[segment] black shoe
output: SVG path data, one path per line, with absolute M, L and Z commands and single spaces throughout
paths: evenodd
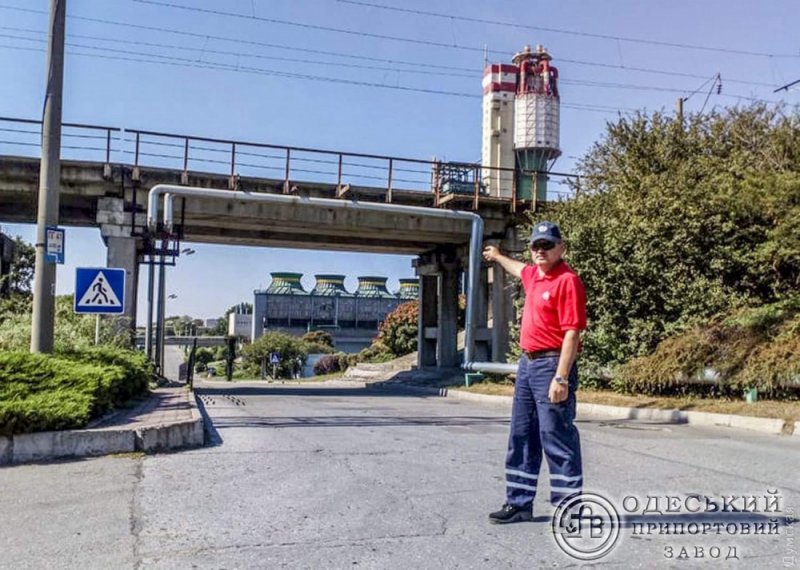
M 522 507 L 504 504 L 499 511 L 489 513 L 489 519 L 491 523 L 498 524 L 532 521 L 533 519 L 531 506 Z

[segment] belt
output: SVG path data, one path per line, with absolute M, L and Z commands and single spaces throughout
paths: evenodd
M 556 349 L 548 349 L 550 350 L 528 351 L 522 351 L 530 360 L 534 359 L 550 357 L 556 357 L 560 356 L 560 350 Z

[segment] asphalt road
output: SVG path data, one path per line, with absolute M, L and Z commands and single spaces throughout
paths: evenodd
M 501 406 L 371 391 L 340 386 L 234 385 L 204 383 L 198 390 L 212 424 L 210 445 L 202 449 L 162 455 L 114 457 L 0 469 L 0 568 L 530 568 L 582 566 L 557 546 L 550 525 L 552 509 L 537 497 L 534 523 L 489 525 L 486 514 L 503 503 L 503 466 L 509 411 Z M 796 438 L 760 435 L 726 429 L 701 429 L 685 426 L 593 421 L 579 423 L 585 459 L 585 488 L 608 498 L 622 514 L 624 497 L 635 497 L 644 507 L 648 496 L 658 498 L 661 513 L 634 513 L 624 520 L 616 547 L 593 564 L 611 568 L 695 567 L 701 564 L 747 568 L 781 568 L 798 544 L 797 526 L 786 523 L 800 511 L 800 445 Z M 764 496 L 776 488 L 782 496 L 781 513 L 682 514 L 666 513 L 666 497 L 700 496 L 714 500 L 730 495 Z M 671 523 L 677 520 L 697 526 L 721 522 L 722 534 L 633 535 L 634 523 Z M 766 526 L 770 517 L 777 521 L 778 535 L 742 535 L 743 524 Z

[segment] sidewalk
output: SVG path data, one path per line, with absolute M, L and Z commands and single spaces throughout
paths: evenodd
M 194 395 L 186 387 L 174 385 L 158 388 L 144 401 L 134 408 L 116 411 L 91 423 L 86 429 L 45 432 L 18 435 L 11 437 L 0 437 L 0 466 L 58 459 L 136 452 L 150 453 L 181 448 L 202 446 L 204 442 L 204 428 L 203 419 L 197 407 Z

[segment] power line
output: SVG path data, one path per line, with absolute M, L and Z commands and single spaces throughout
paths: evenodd
M 507 54 L 507 51 L 489 50 L 480 47 L 466 46 L 455 43 L 449 44 L 441 42 L 354 30 L 259 16 L 191 6 L 156 0 L 131 0 L 137 3 L 157 6 L 234 18 L 244 19 L 315 30 L 393 41 L 483 53 Z M 636 41 L 654 44 L 666 47 L 673 47 L 711 51 L 740 55 L 748 55 L 764 57 L 800 58 L 800 55 L 788 54 L 776 54 L 700 46 L 696 46 L 652 40 L 636 40 L 629 38 L 596 34 L 568 32 L 579 35 L 630 42 Z M 376 4 L 369 5 L 390 10 L 408 11 L 408 9 L 390 7 Z M 450 16 L 433 13 L 425 13 L 433 16 L 450 18 Z M 546 29 L 553 32 L 568 33 L 564 30 Z M 454 15 L 453 19 L 459 18 Z M 537 28 L 543 30 L 546 28 Z
M 72 34 L 71 37 L 88 39 L 107 42 L 189 51 L 222 55 L 263 59 L 296 63 L 312 64 L 330 66 L 340 66 L 348 68 L 386 71 L 386 67 L 381 67 L 365 65 L 293 58 L 289 58 L 223 50 L 212 50 L 205 47 L 201 49 L 173 44 L 165 44 L 88 35 Z M 682 93 L 683 89 L 655 86 L 593 81 L 574 79 L 569 80 L 561 79 L 562 84 L 615 89 L 625 89 Z M 439 76 L 451 76 L 475 79 L 480 76 L 476 71 L 471 74 L 398 69 L 397 72 Z M 0 33 L 0 38 L 43 42 L 46 40 L 37 40 L 23 36 Z M 4 26 L 0 26 L 0 30 L 12 30 L 45 35 L 37 30 Z M 70 46 L 92 49 L 105 49 L 98 46 L 89 46 L 68 42 Z M 156 57 L 166 57 L 160 54 L 144 54 L 137 52 L 138 54 Z
M 301 74 L 248 66 L 237 66 L 207 62 L 203 63 L 191 59 L 172 56 L 139 53 L 94 46 L 72 46 L 84 48 L 132 55 L 140 57 L 125 57 L 114 55 L 68 51 L 69 55 L 141 63 L 152 63 L 156 64 L 219 70 L 296 79 L 335 83 L 348 85 L 388 89 L 410 92 L 466 98 L 479 99 L 482 95 L 417 87 L 401 86 L 381 83 L 315 75 Z M 576 110 L 609 113 L 616 113 L 622 111 L 634 111 L 630 109 L 589 104 L 581 104 L 561 103 L 562 107 Z M 45 49 L 0 44 L 0 48 L 41 52 Z M 144 59 L 140 56 L 160 58 L 155 60 L 151 59 Z
M 272 60 L 293 63 L 314 64 L 359 69 L 373 70 L 426 75 L 459 77 L 473 79 L 480 75 L 475 69 L 471 74 L 454 72 L 445 70 L 437 71 L 431 71 L 412 69 L 390 68 L 358 64 L 352 64 L 337 62 L 265 55 L 252 53 L 210 49 L 206 47 L 200 48 L 158 43 L 79 34 L 70 34 L 69 37 L 141 46 L 201 52 L 201 55 L 211 54 Z M 1 30 L 10 30 L 42 34 L 46 33 L 37 30 L 0 26 Z M 16 36 L 0 33 L 0 37 L 35 41 L 23 36 Z
M 226 42 L 322 55 L 397 65 L 402 65 L 450 71 L 456 71 L 475 72 L 475 68 L 436 64 L 424 62 L 417 62 L 367 56 L 355 54 L 270 43 L 240 38 L 199 33 L 183 30 L 123 22 L 105 19 L 74 15 L 69 15 L 70 19 L 106 25 L 170 34 L 199 39 L 206 41 L 211 39 Z M 706 79 L 709 75 L 704 75 L 659 69 L 628 66 L 601 62 L 585 61 L 559 57 L 558 61 L 577 65 L 615 69 L 622 71 L 655 74 L 664 76 Z M 765 87 L 774 88 L 776 84 L 729 78 L 726 77 L 726 82 Z M 4 9 L 46 15 L 46 11 L 4 5 L 0 4 L 0 9 Z
M 133 2 L 212 15 L 263 22 L 319 31 L 325 31 L 335 33 L 422 45 L 484 53 L 484 48 L 462 45 L 455 43 L 450 44 L 428 40 L 353 30 L 287 20 L 235 13 L 212 9 L 178 4 L 153 0 L 132 0 Z M 488 50 L 493 53 L 504 54 L 507 52 L 494 50 Z
M 515 28 L 601 39 L 676 48 L 717 52 L 741 55 L 776 58 L 799 58 L 799 54 L 779 54 L 691 44 L 653 40 L 587 32 L 530 25 L 512 22 L 485 19 L 392 6 L 356 0 L 335 0 L 341 3 L 411 14 L 445 19 L 453 21 L 461 21 L 494 25 Z M 133 0 L 138 2 L 149 3 L 156 3 L 151 0 Z

